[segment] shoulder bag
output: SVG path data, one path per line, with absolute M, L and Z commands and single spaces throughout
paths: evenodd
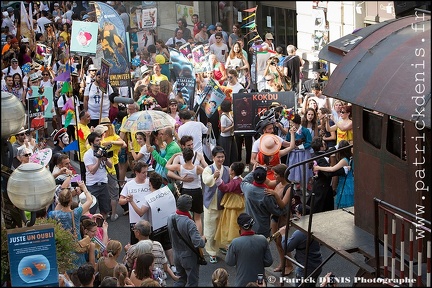
M 212 151 L 216 146 L 216 138 L 214 134 L 212 127 L 211 130 L 204 139 L 203 142 L 203 152 L 207 158 L 211 161 L 213 161 L 213 158 Z
M 186 241 L 180 233 L 177 227 L 177 224 L 173 216 L 172 220 L 172 224 L 175 231 L 179 237 L 191 250 L 193 252 L 197 255 L 198 259 L 198 264 L 201 265 L 207 265 L 207 262 L 204 257 L 201 249 L 200 248 L 196 248 L 191 245 L 190 244 L 190 243 Z
M 78 240 L 75 223 L 73 211 L 71 213 L 72 217 L 73 233 L 76 240 L 75 251 L 77 253 L 87 253 L 90 246 L 91 240 L 91 238 L 87 235 L 85 235 L 83 239 L 79 240 Z

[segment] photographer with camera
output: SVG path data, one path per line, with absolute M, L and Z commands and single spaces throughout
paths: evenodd
M 108 175 L 107 168 L 112 168 L 113 164 L 109 158 L 107 147 L 102 147 L 101 144 L 102 137 L 97 133 L 92 131 L 87 138 L 88 143 L 90 144 L 91 148 L 84 153 L 84 162 L 86 170 L 86 181 L 87 187 L 91 194 L 95 196 L 99 205 L 99 209 L 105 220 L 108 213 L 111 209 L 110 201 L 110 197 L 108 189 Z M 90 209 L 90 214 L 95 214 L 97 207 L 96 205 Z

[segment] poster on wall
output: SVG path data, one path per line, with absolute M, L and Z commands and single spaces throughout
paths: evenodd
M 56 246 L 54 234 L 54 227 L 51 223 L 44 225 L 35 225 L 30 227 L 11 229 L 7 229 L 7 240 L 9 256 L 10 275 L 12 287 L 59 287 L 58 279 L 59 275 L 57 261 Z
M 233 93 L 233 99 L 234 123 L 234 133 L 239 134 L 248 133 L 255 134 L 256 116 L 261 115 L 266 111 L 267 111 L 272 102 L 277 102 L 286 108 L 290 108 L 294 107 L 295 99 L 295 93 L 291 91 L 287 91 L 283 92 L 267 92 L 245 93 Z
M 143 30 L 137 32 L 137 37 L 138 47 L 141 48 L 148 47 L 148 46 L 153 44 L 154 46 L 154 38 L 153 33 L 149 30 Z
M 184 5 L 178 4 L 176 4 L 177 12 L 177 19 L 182 18 L 184 18 L 189 26 L 193 26 L 192 17 L 192 15 L 196 13 L 193 6 Z
M 157 26 L 157 8 L 146 8 L 148 9 L 143 9 L 141 13 L 142 13 L 142 29 L 155 29 Z

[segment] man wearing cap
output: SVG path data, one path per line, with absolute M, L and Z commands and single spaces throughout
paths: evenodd
M 16 58 L 12 58 L 11 61 L 11 65 L 6 68 L 2 70 L 3 74 L 4 77 L 8 75 L 12 76 L 17 73 L 18 73 L 22 76 L 23 75 L 23 71 L 22 70 L 18 64 L 18 60 Z M 11 43 L 18 43 L 16 39 L 17 38 L 13 38 L 11 42 Z M 13 45 L 15 44 L 11 44 Z M 14 42 L 15 41 L 17 42 Z
M 272 34 L 270 33 L 266 33 L 265 36 L 265 43 L 267 43 L 269 47 L 269 50 L 271 50 L 275 51 L 275 49 L 273 41 L 274 39 Z
M 205 246 L 206 238 L 205 236 L 201 236 L 197 228 L 188 211 L 192 208 L 192 196 L 185 194 L 179 197 L 177 201 L 177 210 L 175 214 L 171 214 L 167 219 L 168 229 L 174 252 L 174 261 L 180 280 L 176 282 L 176 286 L 181 287 L 197 287 L 199 280 L 199 268 L 197 252 L 198 253 L 198 248 L 202 248 Z M 193 247 L 195 251 L 191 251 Z M 189 244 L 188 246 L 185 241 Z
M 108 212 L 111 210 L 110 202 L 110 198 L 107 185 L 108 181 L 108 177 L 106 167 L 111 168 L 113 167 L 112 163 L 110 159 L 102 155 L 99 148 L 101 144 L 101 138 L 98 133 L 93 132 L 86 138 L 91 147 L 84 155 L 84 164 L 86 168 L 86 181 L 87 187 L 91 194 L 97 198 L 100 212 L 106 220 Z M 96 214 L 96 206 L 90 209 L 90 214 Z
M 289 212 L 289 204 L 283 208 L 279 207 L 274 197 L 270 195 L 266 195 L 264 191 L 267 187 L 265 183 L 267 178 L 267 169 L 261 166 L 255 165 L 255 169 L 247 175 L 246 175 L 241 184 L 241 189 L 245 196 L 245 212 L 251 215 L 256 220 L 256 233 L 269 237 L 271 229 L 270 226 L 270 218 L 272 214 L 278 216 L 283 215 Z M 282 201 L 287 203 L 290 193 L 286 193 Z
M 15 163 L 18 159 L 16 158 L 18 154 L 18 148 L 24 145 L 24 142 L 26 138 L 26 134 L 25 133 L 29 130 L 24 128 L 23 126 L 17 134 L 15 134 L 15 141 L 12 145 L 13 156 Z M 13 165 L 12 169 L 16 168 L 18 165 L 17 166 Z
M 85 76 L 85 81 L 87 87 L 89 85 L 96 80 L 96 74 L 98 70 L 94 64 L 90 64 L 87 70 L 88 70 L 88 75 Z
M 236 266 L 236 276 L 235 287 L 244 287 L 250 282 L 256 282 L 258 273 L 265 275 L 265 267 L 269 267 L 272 265 L 273 261 L 272 255 L 269 247 L 269 243 L 265 237 L 256 233 L 252 229 L 255 224 L 254 218 L 246 213 L 241 213 L 237 219 L 237 223 L 240 229 L 240 237 L 233 239 L 228 249 L 225 260 L 226 264 L 230 266 Z
M 52 150 L 53 156 L 57 153 L 62 153 L 63 149 L 69 144 L 69 136 L 67 132 L 66 128 L 62 128 L 58 130 L 57 129 L 53 131 L 54 132 L 50 135 L 53 137 L 54 148 Z

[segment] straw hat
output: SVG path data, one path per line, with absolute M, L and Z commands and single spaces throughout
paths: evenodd
M 103 117 L 100 122 L 101 125 L 108 125 L 112 124 L 112 123 L 108 117 Z
M 271 156 L 276 154 L 280 149 L 282 144 L 278 137 L 274 134 L 266 133 L 261 137 L 260 142 L 260 150 L 264 155 Z

